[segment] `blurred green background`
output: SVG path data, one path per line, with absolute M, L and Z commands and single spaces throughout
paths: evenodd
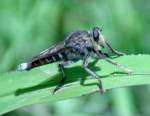
M 43 50 L 58 42 L 63 40 L 69 32 L 75 31 L 81 29 L 89 30 L 94 26 L 98 26 L 102 28 L 104 35 L 112 46 L 119 50 L 129 54 L 150 53 L 150 38 L 149 40 L 150 32 L 150 12 L 150 0 L 56 0 L 1 0 L 0 3 L 0 73 L 4 73 L 9 71 L 16 70 L 16 66 L 20 63 L 25 61 L 29 59 Z M 74 116 L 150 116 L 150 87 L 146 86 L 140 87 L 135 87 L 115 89 L 107 92 L 106 94 L 102 95 L 98 93 L 69 100 L 57 102 L 58 103 L 49 103 L 29 106 L 24 108 L 19 109 L 15 111 L 5 114 L 5 116 Z

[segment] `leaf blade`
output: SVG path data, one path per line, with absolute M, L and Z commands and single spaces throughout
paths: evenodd
M 85 86 L 80 85 L 80 81 L 78 80 L 84 77 L 89 77 L 84 71 L 81 67 L 81 61 L 70 66 L 66 70 L 66 72 L 69 78 L 65 86 L 54 95 L 52 95 L 52 91 L 57 84 L 59 80 L 59 76 L 58 69 L 56 64 L 52 64 L 42 67 L 33 70 L 28 72 L 13 72 L 1 75 L 0 78 L 0 114 L 2 114 L 16 109 L 25 106 L 38 103 L 49 102 L 55 102 L 61 100 L 73 98 L 92 93 L 96 91 L 98 91 L 98 87 L 96 86 L 97 80 L 93 79 L 86 79 L 85 84 L 87 85 Z M 101 60 L 96 63 L 90 64 L 92 65 L 94 64 L 95 69 L 97 73 L 103 77 L 107 77 L 102 79 L 103 86 L 106 90 L 120 87 L 141 85 L 150 84 L 150 72 L 149 68 L 150 60 L 150 56 L 148 55 L 131 55 L 129 56 L 125 56 L 115 59 L 114 60 L 122 64 L 124 64 L 134 70 L 134 75 L 117 74 L 113 74 L 113 75 L 110 73 L 121 71 L 121 70 L 109 64 L 102 60 Z

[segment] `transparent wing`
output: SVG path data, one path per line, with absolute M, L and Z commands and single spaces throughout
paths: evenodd
M 42 58 L 49 55 L 57 53 L 57 52 L 65 47 L 63 42 L 60 42 L 60 43 L 53 46 L 47 49 L 46 49 L 43 51 L 38 55 L 32 58 L 32 61 L 34 61 L 34 60 Z

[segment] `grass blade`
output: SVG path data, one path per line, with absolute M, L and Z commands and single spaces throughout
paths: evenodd
M 58 91 L 55 95 L 52 95 L 52 91 L 55 87 L 59 81 L 60 75 L 59 75 L 57 66 L 55 63 L 37 68 L 27 72 L 18 72 L 20 71 L 10 72 L 5 74 L 1 74 L 0 77 L 0 114 L 3 114 L 21 107 L 33 104 L 41 103 L 46 102 L 55 102 L 61 100 L 73 98 L 92 93 L 96 91 L 98 91 L 98 87 L 96 86 L 97 80 L 90 78 L 81 67 L 81 61 L 78 62 L 66 68 L 66 74 L 68 75 L 68 79 L 64 87 Z M 150 84 L 150 56 L 148 55 L 130 55 L 114 59 L 114 61 L 116 61 L 135 71 L 132 75 L 129 75 L 121 73 L 120 74 L 121 70 L 103 60 L 96 61 L 92 59 L 91 60 L 90 67 L 103 77 L 102 80 L 103 86 L 106 90 L 120 87 L 131 86 Z M 80 83 L 80 80 L 87 77 L 85 81 L 85 85 L 83 87 Z

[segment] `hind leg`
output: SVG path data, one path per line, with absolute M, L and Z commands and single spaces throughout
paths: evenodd
M 59 83 L 53 91 L 53 94 L 55 94 L 55 92 L 59 90 L 60 88 L 61 90 L 61 88 L 64 84 L 67 78 L 67 77 L 64 70 L 65 69 L 64 66 L 68 65 L 74 62 L 70 61 L 67 61 L 67 62 L 60 63 L 58 66 L 59 70 L 61 74 L 61 79 Z

